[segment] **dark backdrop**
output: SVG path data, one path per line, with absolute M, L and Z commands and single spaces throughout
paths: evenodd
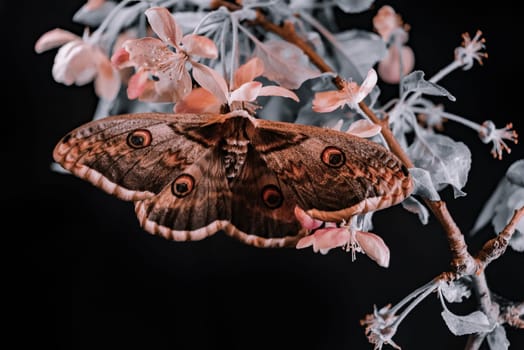
M 18 347 L 23 348 L 31 343 L 54 349 L 294 349 L 371 349 L 358 322 L 374 307 L 394 303 L 447 268 L 450 258 L 445 237 L 434 219 L 424 228 L 415 217 L 397 206 L 376 214 L 374 231 L 382 236 L 391 249 L 391 263 L 388 269 L 380 268 L 361 254 L 354 263 L 349 255 L 337 249 L 324 256 L 305 250 L 252 248 L 220 234 L 198 242 L 169 242 L 146 233 L 139 228 L 132 205 L 109 196 L 79 178 L 49 171 L 53 146 L 66 132 L 91 119 L 96 103 L 91 87 L 66 87 L 52 81 L 51 71 L 55 50 L 38 56 L 32 51 L 35 40 L 46 31 L 58 26 L 81 34 L 82 29 L 70 19 L 83 0 L 70 1 L 13 1 L 0 3 L 3 30 L 4 122 L 3 174 L 7 176 L 2 204 L 4 208 L 4 237 L 15 237 L 16 245 L 4 244 L 9 259 L 5 265 L 9 283 L 5 284 L 7 307 L 13 310 L 6 321 L 12 326 Z M 389 1 L 411 26 L 410 43 L 416 54 L 416 67 L 430 76 L 450 62 L 462 32 L 484 30 L 490 57 L 481 68 L 477 63 L 471 71 L 455 73 L 441 81 L 457 98 L 456 103 L 444 102 L 449 110 L 478 122 L 491 118 L 500 126 L 512 120 L 520 134 L 524 134 L 522 107 L 521 13 L 507 1 L 493 2 L 489 8 L 470 1 L 445 2 L 441 1 Z M 490 145 L 483 144 L 472 130 L 449 122 L 445 133 L 471 147 L 473 161 L 465 198 L 452 200 L 448 189 L 443 194 L 460 227 L 467 233 L 481 209 L 510 164 L 524 155 L 522 145 L 513 146 L 513 153 L 500 162 L 489 155 Z M 438 298 L 430 296 L 403 323 L 394 339 L 405 349 L 462 349 L 467 337 L 453 337 L 442 322 Z M 515 300 L 523 300 L 522 256 L 510 250 L 487 270 L 488 279 L 496 292 Z M 370 30 L 373 10 L 362 15 L 345 17 L 346 26 L 358 25 Z M 524 348 L 524 331 L 507 330 L 513 349 Z M 470 242 L 474 250 L 491 235 L 488 228 Z M 457 311 L 469 313 L 472 302 Z M 382 86 L 385 94 L 394 92 L 391 87 Z M 377 8 L 387 2 L 377 1 Z

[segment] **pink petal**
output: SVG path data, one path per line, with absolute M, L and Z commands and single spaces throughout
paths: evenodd
M 266 86 L 262 87 L 258 95 L 261 96 L 278 96 L 290 98 L 298 102 L 299 100 L 298 96 L 293 92 L 292 91 L 282 87 L 273 85 L 269 85 L 271 86 Z
M 179 56 L 168 48 L 165 43 L 158 39 L 145 37 L 145 38 L 128 40 L 122 45 L 129 54 L 129 59 L 135 66 L 142 67 L 153 68 L 155 69 L 162 66 L 169 61 L 175 59 Z
M 378 72 L 381 78 L 384 82 L 392 84 L 398 84 L 401 78 L 400 69 L 400 57 L 397 46 L 392 45 L 388 51 L 388 53 L 384 59 L 379 62 L 378 68 Z M 413 51 L 410 47 L 406 46 L 402 46 L 401 50 L 403 67 L 403 72 L 402 76 L 406 75 L 412 71 L 414 67 L 414 60 L 415 60 Z
M 135 99 L 141 96 L 145 89 L 148 81 L 149 73 L 144 70 L 140 70 L 132 76 L 129 80 L 128 84 L 127 93 L 129 99 Z
M 391 6 L 385 5 L 380 8 L 376 15 L 373 19 L 373 24 L 375 29 L 383 39 L 385 42 L 389 41 L 390 36 L 394 29 L 398 28 L 400 24 L 399 18 L 395 11 Z
M 316 230 L 314 234 L 316 238 L 313 246 L 316 251 L 321 250 L 330 249 L 342 246 L 349 242 L 350 234 L 348 228 L 343 227 L 339 228 L 328 228 Z
M 364 119 L 360 119 L 352 123 L 351 124 L 346 132 L 353 135 L 360 137 L 365 138 L 371 137 L 377 135 L 381 130 L 381 126 L 373 123 L 368 120 Z
M 130 66 L 130 56 L 128 52 L 125 48 L 121 48 L 114 52 L 114 53 L 111 58 L 111 61 L 116 67 L 121 68 L 125 68 Z
M 264 70 L 264 65 L 262 60 L 257 57 L 254 57 L 247 62 L 240 66 L 236 71 L 234 75 L 234 84 L 233 88 L 235 89 L 245 83 L 252 81 L 257 77 L 263 74 Z
M 218 98 L 221 103 L 227 103 L 228 99 L 227 98 L 229 93 L 226 81 L 224 79 L 219 73 L 212 69 L 202 64 L 196 62 L 192 62 L 193 70 L 193 76 L 200 86 L 208 90 Z
M 174 111 L 176 113 L 220 113 L 221 103 L 212 93 L 207 90 L 203 88 L 195 88 L 186 96 L 180 101 L 175 104 Z
M 321 226 L 323 222 L 320 220 L 315 219 L 308 215 L 304 210 L 297 206 L 295 206 L 294 213 L 297 219 L 303 228 L 310 230 L 313 230 Z
M 192 88 L 192 80 L 186 68 L 185 55 L 177 53 L 178 59 L 172 60 L 168 66 L 156 72 L 158 79 L 155 85 L 159 95 L 168 94 L 172 96 L 171 101 L 176 102 L 184 98 L 188 94 L 189 94 Z
M 338 108 L 343 106 L 346 102 L 347 95 L 339 91 L 326 91 L 324 92 L 319 92 L 315 94 L 313 102 L 312 109 L 316 112 L 323 113 L 330 112 Z
M 98 73 L 95 79 L 95 91 L 98 96 L 103 98 L 106 100 L 111 101 L 115 98 L 119 91 L 120 87 L 120 75 L 116 72 L 107 56 L 99 50 L 95 57 L 98 68 Z
M 380 266 L 387 268 L 389 266 L 390 254 L 389 249 L 382 239 L 378 236 L 372 233 L 368 232 L 356 231 L 356 239 L 365 254 L 369 256 L 373 260 Z
M 306 248 L 313 245 L 315 238 L 313 234 L 311 235 L 310 235 L 300 239 L 297 243 L 296 245 L 296 249 L 301 249 Z
M 189 55 L 201 57 L 205 58 L 214 59 L 218 57 L 218 50 L 214 42 L 210 39 L 206 37 L 194 34 L 183 36 L 182 41 L 182 49 Z
M 315 252 L 321 251 L 322 252 L 326 252 L 330 249 L 342 246 L 348 243 L 349 239 L 349 232 L 347 228 L 342 228 L 337 227 L 333 228 L 328 228 L 316 230 L 315 232 L 310 235 L 300 239 L 296 246 L 297 249 L 300 249 L 308 247 L 312 245 Z
M 68 31 L 57 28 L 43 34 L 37 41 L 34 48 L 37 53 L 41 53 L 50 49 L 58 47 L 75 40 L 81 40 L 80 37 Z
M 78 41 L 71 41 L 61 47 L 57 53 L 52 70 L 53 77 L 58 82 L 68 85 L 76 84 L 77 85 L 84 85 L 92 81 L 95 77 L 97 73 L 97 68 L 94 56 L 94 48 L 82 41 Z
M 374 69 L 370 69 L 368 72 L 366 77 L 364 81 L 363 81 L 354 97 L 354 103 L 358 103 L 362 101 L 372 90 L 375 86 L 377 82 L 378 79 L 376 71 Z
M 254 101 L 258 96 L 262 86 L 262 83 L 258 82 L 251 81 L 246 83 L 242 85 L 237 89 L 232 92 L 229 98 L 229 103 L 236 101 Z
M 159 38 L 166 43 L 168 43 L 177 48 L 180 42 L 181 42 L 183 33 L 175 21 L 173 16 L 168 9 L 161 7 L 153 7 L 146 10 L 145 13 L 152 28 Z
M 148 79 L 145 84 L 143 91 L 139 97 L 140 101 L 148 102 L 163 103 L 173 103 L 173 93 L 169 91 L 164 91 L 160 92 L 157 87 L 158 87 L 156 82 L 150 79 Z

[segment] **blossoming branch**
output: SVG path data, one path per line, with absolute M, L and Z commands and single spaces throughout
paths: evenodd
M 462 43 L 450 54 L 451 62 L 428 79 L 422 70 L 415 70 L 415 53 L 409 45 L 410 27 L 391 5 L 374 9 L 372 0 L 339 0 L 327 2 L 291 1 L 152 0 L 148 1 L 120 1 L 89 0 L 74 16 L 75 21 L 86 26 L 82 35 L 55 28 L 42 35 L 34 47 L 38 53 L 58 48 L 51 74 L 58 83 L 84 85 L 93 82 L 99 104 L 93 120 L 124 113 L 151 112 L 213 114 L 237 113 L 255 118 L 321 126 L 371 140 L 389 149 L 403 162 L 414 182 L 414 191 L 400 203 L 409 212 L 417 215 L 422 225 L 427 224 L 430 210 L 440 222 L 452 255 L 450 270 L 443 272 L 395 305 L 376 308 L 361 321 L 370 342 L 379 350 L 386 344 L 401 348 L 392 340 L 402 320 L 423 300 L 437 290 L 441 302 L 443 320 L 453 335 L 471 335 L 466 349 L 477 349 L 482 342 L 506 341 L 504 326 L 523 328 L 521 302 L 508 301 L 502 309 L 485 280 L 484 270 L 509 247 L 523 252 L 524 162 L 516 161 L 478 218 L 477 229 L 491 222 L 496 236 L 489 240 L 477 254 L 470 251 L 465 238 L 439 193 L 446 188 L 451 188 L 455 197 L 463 196 L 471 165 L 471 152 L 466 145 L 445 135 L 444 123 L 456 122 L 473 129 L 484 143 L 492 143 L 491 154 L 498 159 L 511 152 L 511 143 L 517 144 L 518 136 L 511 123 L 499 128 L 490 119 L 478 124 L 445 109 L 437 98 L 457 99 L 452 93 L 437 83 L 459 68 L 466 71 L 487 59 L 486 44 L 481 32 L 462 34 Z M 319 220 L 317 209 L 306 210 L 297 206 L 294 210 L 295 218 L 308 235 L 298 241 L 296 247 L 326 254 L 332 249 L 341 248 L 351 253 L 354 261 L 357 252 L 365 254 L 383 268 L 389 267 L 391 252 L 386 243 L 373 228 L 373 211 L 356 215 L 348 221 Z M 334 8 L 347 13 L 374 11 L 373 31 L 337 29 L 329 20 Z M 461 302 L 473 293 L 479 296 L 479 310 L 465 316 L 454 315 L 445 303 Z M 383 83 L 398 85 L 398 97 L 383 100 L 378 86 Z M 138 149 L 152 141 L 147 133 L 134 135 L 130 144 Z M 172 191 L 190 191 L 195 182 L 190 177 L 182 179 Z M 278 202 L 281 194 L 270 188 L 263 200 Z M 336 149 L 327 158 L 336 163 L 341 156 Z M 512 200 L 504 201 L 502 193 L 512 193 Z

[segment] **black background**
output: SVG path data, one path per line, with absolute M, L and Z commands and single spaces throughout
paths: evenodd
M 92 86 L 68 87 L 55 83 L 50 76 L 56 50 L 38 55 L 32 49 L 37 38 L 49 29 L 60 27 L 81 34 L 82 28 L 70 19 L 84 1 L 13 1 L 0 3 L 2 19 L 4 92 L 3 135 L 3 174 L 7 176 L 2 204 L 5 210 L 3 236 L 15 238 L 17 245 L 5 244 L 6 276 L 10 277 L 2 288 L 9 293 L 5 300 L 8 308 L 14 311 L 6 316 L 19 349 L 31 344 L 54 349 L 320 349 L 371 349 L 358 322 L 377 305 L 395 303 L 448 267 L 450 257 L 442 230 L 433 218 L 423 227 L 415 217 L 398 206 L 376 213 L 374 232 L 382 236 L 391 249 L 391 267 L 382 269 L 361 254 L 354 263 L 349 255 L 337 249 L 324 256 L 308 250 L 252 248 L 220 234 L 198 242 L 169 242 L 140 230 L 131 204 L 113 198 L 78 178 L 49 171 L 53 146 L 65 133 L 91 119 L 96 103 Z M 460 33 L 484 30 L 490 57 L 482 67 L 476 64 L 470 72 L 457 71 L 440 82 L 458 98 L 454 104 L 443 100 L 449 110 L 479 123 L 491 118 L 499 127 L 512 120 L 518 133 L 524 134 L 522 111 L 522 46 L 521 13 L 507 1 L 492 2 L 488 8 L 471 1 L 377 1 L 375 8 L 360 15 L 343 17 L 344 26 L 371 29 L 371 20 L 377 8 L 386 3 L 393 6 L 411 26 L 409 43 L 416 53 L 416 68 L 424 70 L 428 78 L 453 59 L 453 49 L 461 43 Z M 472 151 L 472 164 L 466 197 L 453 200 L 449 189 L 442 193 L 459 226 L 466 233 L 509 165 L 524 156 L 522 145 L 513 146 L 513 152 L 500 162 L 489 155 L 490 145 L 483 144 L 472 130 L 451 122 L 446 124 L 446 134 L 467 144 Z M 405 319 L 394 339 L 405 349 L 463 349 L 467 337 L 453 337 L 444 324 L 437 296 L 430 296 Z M 523 257 L 510 249 L 485 272 L 494 291 L 514 300 L 524 299 Z M 511 350 L 524 348 L 524 332 L 508 328 Z M 469 241 L 474 252 L 492 233 L 489 227 Z M 474 305 L 474 299 L 453 311 L 469 313 Z M 391 86 L 383 85 L 384 95 L 394 92 Z

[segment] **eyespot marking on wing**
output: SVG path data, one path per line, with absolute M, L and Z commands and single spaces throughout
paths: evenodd
M 180 198 L 184 197 L 188 195 L 193 191 L 195 182 L 194 178 L 190 175 L 186 174 L 180 174 L 172 183 L 171 188 L 172 194 L 179 198 Z
M 346 158 L 344 152 L 338 148 L 333 146 L 328 146 L 322 151 L 321 155 L 321 159 L 323 163 L 330 167 L 335 168 L 339 168 L 343 165 L 345 164 Z
M 131 132 L 126 139 L 127 143 L 131 148 L 138 149 L 146 147 L 150 145 L 152 141 L 152 136 L 150 131 L 146 129 L 138 129 Z

